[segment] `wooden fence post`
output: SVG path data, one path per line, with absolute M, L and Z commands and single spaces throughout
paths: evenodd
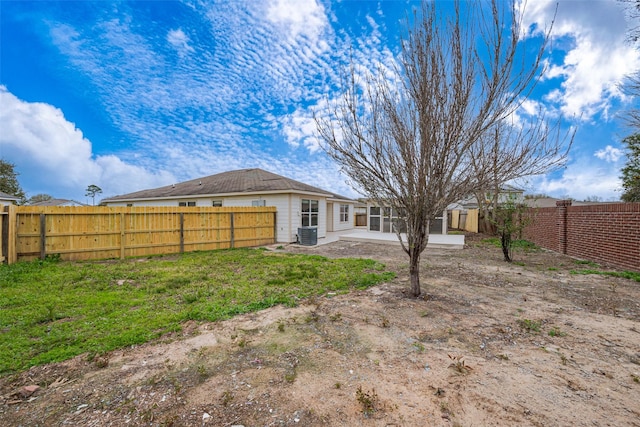
M 46 258 L 46 214 L 42 213 L 41 213 L 39 217 L 40 217 L 40 259 L 43 260 Z
M 277 243 L 277 212 L 275 212 L 273 213 L 274 229 L 274 244 Z
M 179 235 L 179 251 L 180 253 L 184 253 L 184 213 L 181 212 L 179 215 L 179 228 L 180 226 Z
M 4 211 L 8 210 L 4 206 L 0 214 L 0 263 L 4 263 L 6 259 L 7 234 L 6 227 L 8 227 L 8 213 Z
M 6 255 L 7 263 L 10 264 L 17 262 L 17 250 L 16 246 L 17 234 L 17 219 L 16 206 L 12 205 L 9 205 L 4 208 L 7 213 L 5 217 L 7 224 L 6 229 Z
M 234 237 L 235 239 L 234 232 L 234 214 L 232 211 L 230 214 L 230 247 L 233 248 L 234 248 Z

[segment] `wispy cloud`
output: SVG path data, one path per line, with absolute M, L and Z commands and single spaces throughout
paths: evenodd
M 559 62 L 550 62 L 546 79 L 562 78 L 560 87 L 552 91 L 546 96 L 546 100 L 553 105 L 557 105 L 565 116 L 573 117 L 589 120 L 600 114 L 604 120 L 612 119 L 608 111 L 616 100 L 626 100 L 619 87 L 624 77 L 640 67 L 640 53 L 624 42 L 626 24 L 624 12 L 619 2 L 600 0 L 589 2 L 588 7 L 583 4 L 577 5 L 574 1 L 537 0 L 526 2 L 525 18 L 524 23 L 526 28 L 533 28 L 532 36 L 538 34 L 551 24 L 557 9 L 557 13 L 551 35 L 551 47 L 567 51 Z
M 332 100 L 340 95 L 340 80 L 347 64 L 354 63 L 360 77 L 383 68 L 392 76 L 396 61 L 396 46 L 388 41 L 397 36 L 396 22 L 391 22 L 383 11 L 392 12 L 388 3 L 355 2 L 345 3 L 316 0 L 215 1 L 211 0 L 185 0 L 171 3 L 176 19 L 151 21 L 139 3 L 118 3 L 103 9 L 87 8 L 83 14 L 58 14 L 49 10 L 30 17 L 35 28 L 47 27 L 41 39 L 59 52 L 52 66 L 79 98 L 88 99 L 127 143 L 120 145 L 68 122 L 55 106 L 21 101 L 5 89 L 2 96 L 12 98 L 11 120 L 22 108 L 24 116 L 18 121 L 26 130 L 35 127 L 46 137 L 28 139 L 15 128 L 12 141 L 2 140 L 15 156 L 51 157 L 51 163 L 74 165 L 64 182 L 83 191 L 87 178 L 119 180 L 110 193 L 126 192 L 243 167 L 261 167 L 350 196 L 356 195 L 319 147 L 313 115 L 327 116 Z M 562 81 L 557 92 L 550 92 L 545 99 L 527 101 L 515 119 L 529 119 L 541 110 L 581 115 L 585 120 L 607 111 L 613 103 L 624 99 L 616 85 L 625 71 L 638 64 L 637 54 L 620 42 L 620 12 L 613 2 L 594 2 L 587 13 L 562 1 L 553 35 L 555 44 L 566 51 L 551 62 L 548 81 Z M 548 22 L 554 8 L 552 0 L 529 1 L 526 24 Z M 358 12 L 358 17 L 345 23 L 340 11 L 345 7 Z M 603 150 L 603 159 L 612 161 L 616 152 Z M 49 139 L 56 150 L 45 156 Z M 99 142 L 104 157 L 93 154 Z M 599 148 L 590 148 L 588 156 L 592 158 Z
M 190 41 L 189 37 L 184 33 L 182 29 L 178 29 L 174 30 L 170 30 L 167 36 L 167 40 L 176 50 L 180 56 L 185 56 L 195 51 L 195 49 L 189 45 Z

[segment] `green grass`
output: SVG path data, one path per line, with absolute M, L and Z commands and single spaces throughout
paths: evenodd
M 522 239 L 512 240 L 512 248 L 517 249 L 528 251 L 538 250 L 540 248 L 532 242 Z M 481 241 L 483 242 L 492 245 L 498 248 L 502 247 L 500 238 L 495 237 L 490 238 L 486 238 Z
M 540 332 L 541 324 L 541 323 L 542 322 L 529 319 L 519 319 L 518 322 L 519 326 L 523 329 L 529 332 Z
M 591 267 L 597 268 L 601 267 L 596 263 L 592 261 L 584 260 L 573 260 L 574 264 L 581 265 L 587 265 Z
M 636 272 L 626 271 L 605 271 L 590 269 L 583 269 L 581 270 L 570 270 L 570 274 L 579 275 L 591 275 L 589 274 L 603 275 L 615 277 L 620 277 L 636 281 L 636 282 L 640 282 L 640 273 Z
M 252 249 L 238 249 L 184 254 L 177 257 L 157 257 L 119 261 L 74 263 L 49 260 L 0 265 L 0 375 L 21 371 L 35 365 L 64 360 L 83 353 L 95 354 L 146 342 L 171 331 L 178 331 L 182 322 L 187 320 L 215 321 L 281 304 L 294 307 L 301 299 L 330 292 L 347 292 L 352 289 L 365 288 L 393 278 L 395 273 L 386 272 L 383 265 L 375 261 L 360 259 L 332 259 L 316 256 L 276 253 Z

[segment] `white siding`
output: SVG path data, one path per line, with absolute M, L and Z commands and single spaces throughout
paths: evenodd
M 327 207 L 326 198 L 318 198 L 319 202 L 318 228 L 318 232 L 317 237 L 322 238 L 326 237 L 326 211 Z
M 354 204 L 344 201 L 337 201 L 333 200 L 333 231 L 342 231 L 352 229 L 354 228 L 354 217 L 355 213 Z M 349 216 L 347 222 L 340 222 L 340 207 L 345 204 L 349 206 Z
M 265 200 L 265 206 L 275 206 L 277 210 L 276 221 L 276 228 L 277 232 L 276 243 L 290 243 L 296 240 L 295 235 L 297 231 L 293 232 L 289 226 L 289 194 L 269 194 L 258 196 L 235 196 L 223 198 L 223 206 L 244 206 L 251 207 L 254 200 Z
M 110 202 L 104 203 L 110 207 L 125 207 L 130 204 L 135 207 L 142 207 L 147 206 L 151 207 L 170 206 L 178 206 L 179 201 L 197 201 L 197 199 L 189 199 L 171 200 L 167 199 L 159 200 L 152 200 L 129 202 Z M 210 199 L 206 205 L 198 203 L 197 202 L 197 206 L 211 206 L 211 202 Z
M 252 200 L 265 200 L 265 206 L 275 206 L 277 210 L 277 231 L 276 242 L 281 243 L 288 243 L 295 242 L 298 230 L 301 225 L 301 219 L 302 199 L 318 200 L 319 211 L 318 216 L 318 238 L 326 237 L 327 222 L 326 213 L 327 205 L 326 198 L 313 195 L 289 194 L 266 194 L 262 195 L 243 195 L 224 197 L 202 198 L 189 198 L 142 201 L 132 202 L 133 206 L 178 206 L 178 202 L 196 201 L 196 206 L 212 206 L 212 200 L 223 200 L 223 207 L 234 206 L 252 206 Z M 339 222 L 339 203 L 334 202 L 334 230 L 341 230 L 353 228 L 353 207 L 350 208 L 350 220 L 347 224 Z M 107 206 L 127 206 L 130 202 L 108 202 Z M 336 215 L 335 211 L 336 207 L 338 211 Z

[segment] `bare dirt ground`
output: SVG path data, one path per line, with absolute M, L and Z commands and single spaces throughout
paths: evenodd
M 342 242 L 311 248 L 290 246 L 283 250 L 321 254 L 330 257 L 355 256 L 379 259 L 399 275 L 391 283 L 344 295 L 324 295 L 294 308 L 278 307 L 216 323 L 185 325 L 183 332 L 146 345 L 116 351 L 90 362 L 85 355 L 66 362 L 36 367 L 23 374 L 0 378 L 0 424 L 4 426 L 143 426 L 607 426 L 640 426 L 640 284 L 631 280 L 601 276 L 570 275 L 569 270 L 579 268 L 572 259 L 549 252 L 516 253 L 515 260 L 525 265 L 503 263 L 499 249 L 480 244 L 475 238 L 461 251 L 428 250 L 423 258 L 422 281 L 425 298 L 408 298 L 408 259 L 397 246 Z

